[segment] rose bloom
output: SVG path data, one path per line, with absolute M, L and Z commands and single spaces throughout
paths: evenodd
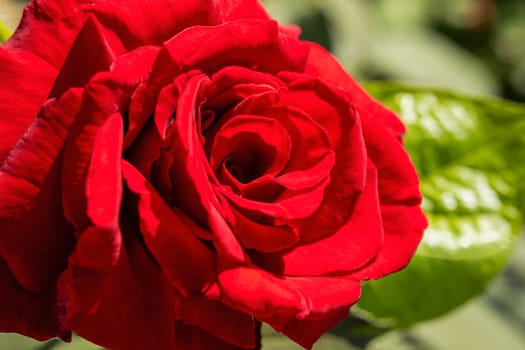
M 260 349 L 259 327 L 263 321 L 308 349 L 320 335 L 348 316 L 349 307 L 359 299 L 361 280 L 375 279 L 403 268 L 413 255 L 427 223 L 421 211 L 417 176 L 400 139 L 405 129 L 397 117 L 366 94 L 323 47 L 298 39 L 298 28 L 279 26 L 255 0 L 32 0 L 14 36 L 0 47 L 0 331 L 21 333 L 40 340 L 59 337 L 67 341 L 73 331 L 95 343 L 113 350 L 160 350 Z

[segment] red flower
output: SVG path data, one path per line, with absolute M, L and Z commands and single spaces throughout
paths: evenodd
M 417 175 L 399 139 L 404 130 L 399 120 L 360 89 L 330 54 L 315 44 L 298 40 L 296 30 L 277 26 L 255 0 L 119 0 L 33 0 L 25 11 L 22 23 L 12 38 L 0 48 L 0 281 L 0 330 L 20 332 L 40 340 L 58 336 L 66 339 L 71 330 L 98 344 L 115 350 L 259 348 L 258 322 L 266 322 L 308 349 L 324 331 L 346 317 L 349 307 L 359 299 L 361 280 L 377 278 L 403 268 L 412 257 L 426 223 L 421 211 Z

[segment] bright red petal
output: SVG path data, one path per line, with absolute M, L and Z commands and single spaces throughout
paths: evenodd
M 353 278 L 364 279 L 375 279 L 399 270 L 406 266 L 415 252 L 427 225 L 426 219 L 420 207 L 421 199 L 418 177 L 406 151 L 400 144 L 397 138 L 369 117 L 364 117 L 363 122 L 363 130 L 370 159 L 376 165 L 378 172 L 378 187 L 384 231 L 384 243 L 376 258 L 367 266 L 353 274 Z
M 349 279 L 336 277 L 281 277 L 269 273 L 253 266 L 238 266 L 219 272 L 219 281 L 221 293 L 221 300 L 230 307 L 254 316 L 259 320 L 267 323 L 279 331 L 283 331 L 295 321 L 328 319 L 343 308 L 347 309 L 360 298 L 360 287 L 358 282 Z M 309 336 L 317 338 L 321 336 L 322 331 Z
M 404 134 L 405 128 L 401 121 L 392 111 L 388 110 L 361 88 L 357 82 L 347 73 L 341 65 L 328 51 L 318 44 L 310 43 L 310 54 L 308 60 L 306 72 L 312 75 L 317 76 L 335 85 L 343 87 L 351 97 L 353 105 L 359 108 L 360 112 L 375 119 L 384 124 L 393 135 L 399 138 Z
M 46 100 L 56 75 L 56 70 L 40 58 L 31 53 L 21 52 L 9 52 L 4 47 L 0 47 L 0 116 L 2 116 L 2 126 L 0 130 L 0 164 L 4 161 L 11 149 L 26 131 L 36 117 L 41 106 Z
M 320 276 L 332 274 L 348 274 L 352 271 L 363 266 L 373 259 L 383 244 L 383 226 L 377 189 L 377 172 L 372 164 L 369 164 L 368 175 L 365 189 L 359 198 L 348 222 L 335 233 L 317 241 L 296 246 L 288 251 L 271 254 L 254 253 L 250 254 L 255 264 L 275 273 L 290 276 Z

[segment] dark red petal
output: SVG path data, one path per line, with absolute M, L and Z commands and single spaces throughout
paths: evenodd
M 310 43 L 310 52 L 305 72 L 314 76 L 318 76 L 327 81 L 346 90 L 351 97 L 353 105 L 360 110 L 360 114 L 369 116 L 384 124 L 387 128 L 395 137 L 400 138 L 405 131 L 405 127 L 400 120 L 394 113 L 383 106 L 360 87 L 357 83 L 344 69 L 341 65 L 328 51 L 318 44 Z
M 357 301 L 360 296 L 360 287 L 358 282 L 346 278 L 330 277 L 282 277 L 274 275 L 253 266 L 237 266 L 220 272 L 218 277 L 221 293 L 221 300 L 228 306 L 251 315 L 261 321 L 268 323 L 278 331 L 285 330 L 288 325 L 297 320 L 317 320 L 329 317 L 343 308 L 348 307 Z M 317 338 L 322 334 L 316 334 Z
M 180 213 L 172 211 L 153 187 L 142 175 L 127 162 L 122 163 L 123 176 L 130 191 L 138 197 L 137 203 L 133 203 L 137 208 L 127 208 L 128 215 L 137 210 L 138 224 L 146 245 L 162 268 L 169 281 L 179 292 L 185 296 L 201 293 L 214 282 L 216 266 L 214 252 L 195 236 L 193 228 L 188 225 L 188 221 L 184 221 L 179 218 Z M 126 204 L 130 205 L 130 198 Z
M 268 254 L 254 253 L 250 255 L 254 263 L 263 268 L 272 272 L 289 276 L 321 276 L 329 274 L 348 274 L 352 271 L 363 266 L 373 259 L 383 244 L 383 226 L 381 217 L 377 187 L 377 173 L 374 166 L 370 163 L 365 190 L 360 196 L 348 222 L 335 233 L 329 236 L 314 242 L 296 246 L 288 251 L 280 253 Z
M 250 315 L 231 309 L 226 306 L 219 301 L 206 299 L 205 297 L 198 297 L 184 298 L 178 297 L 175 306 L 175 314 L 177 319 L 195 327 L 199 327 L 212 335 L 221 339 L 228 343 L 243 348 L 249 349 L 256 347 L 256 339 L 255 335 L 258 324 Z
M 144 86 L 146 85 L 145 81 L 148 77 L 154 60 L 159 52 L 160 48 L 156 46 L 143 46 L 119 58 L 119 66 L 113 68 L 119 70 L 125 74 L 132 72 L 138 86 L 132 95 L 128 107 L 128 126 L 124 141 L 124 149 L 128 149 L 144 126 L 150 118 L 151 111 L 143 111 Z
M 60 325 L 57 304 L 57 297 L 55 287 L 53 286 L 46 290 L 39 293 L 29 292 L 18 283 L 1 256 L 0 258 L 0 332 L 16 332 L 40 340 L 45 340 L 54 337 L 66 335 Z
M 90 341 L 113 350 L 176 349 L 174 336 L 175 322 L 169 287 L 165 281 L 159 268 L 148 256 L 139 242 L 135 228 L 123 221 L 123 237 L 117 232 L 110 232 L 93 229 L 81 234 L 77 247 L 72 255 L 70 269 L 66 272 L 70 282 L 68 315 L 69 327 Z
M 57 100 L 51 100 L 43 106 L 37 118 L 9 155 L 0 170 L 0 221 L 2 229 L 0 236 L 0 252 L 21 284 L 26 288 L 35 291 L 48 288 L 65 266 L 68 254 L 74 242 L 74 238 L 71 227 L 64 218 L 61 202 L 60 177 L 62 156 L 60 152 L 73 119 L 79 107 L 81 91 L 71 90 Z
M 260 335 L 260 326 L 257 326 L 255 330 L 255 346 L 252 348 L 241 348 L 233 344 L 221 340 L 213 336 L 201 329 L 187 325 L 185 325 L 181 322 L 178 322 L 176 326 L 176 347 L 168 350 L 181 350 L 179 349 L 197 350 L 261 350 Z
M 0 47 L 0 114 L 2 118 L 0 132 L 0 164 L 4 161 L 11 149 L 22 136 L 35 118 L 42 104 L 47 98 L 56 74 L 56 70 L 40 58 L 30 53 L 16 51 L 12 52 L 7 51 L 4 47 Z
M 210 161 L 212 169 L 217 173 L 223 163 L 227 170 L 243 183 L 248 183 L 264 175 L 275 176 L 284 169 L 289 160 L 292 145 L 288 132 L 282 125 L 273 119 L 257 116 L 237 115 L 224 124 L 215 136 L 211 148 Z M 234 169 L 238 174 L 232 173 Z
M 103 29 L 94 17 L 89 16 L 81 30 L 72 45 L 56 79 L 52 90 L 49 97 L 55 97 L 61 94 L 68 89 L 74 87 L 81 87 L 87 84 L 90 78 L 98 72 L 109 70 L 111 64 L 116 56 L 124 52 L 121 43 L 106 36 Z

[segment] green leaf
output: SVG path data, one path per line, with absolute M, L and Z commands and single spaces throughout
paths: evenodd
M 2 43 L 6 41 L 10 36 L 12 33 L 10 29 L 3 23 L 0 20 L 0 43 Z
M 405 143 L 421 178 L 421 188 L 424 198 L 423 207 L 429 219 L 430 225 L 414 258 L 405 270 L 377 281 L 364 283 L 362 299 L 355 308 L 371 320 L 393 328 L 401 328 L 444 314 L 484 291 L 491 279 L 503 269 L 522 227 L 525 169 L 525 106 L 499 100 L 468 97 L 440 90 L 421 89 L 382 83 L 371 83 L 365 86 L 375 97 L 398 113 L 408 127 Z

